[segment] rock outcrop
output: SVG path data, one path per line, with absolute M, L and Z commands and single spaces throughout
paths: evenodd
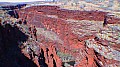
M 47 33 L 48 32 L 44 33 L 40 32 L 37 34 L 44 34 L 45 38 L 47 38 L 53 41 L 53 42 L 57 42 L 59 44 L 54 44 L 57 50 L 58 56 L 63 60 L 61 61 L 65 64 L 64 65 L 72 66 L 67 62 L 74 61 L 75 61 L 75 64 L 72 65 L 75 67 L 94 67 L 98 66 L 102 67 L 107 66 L 119 66 L 119 51 L 113 50 L 117 54 L 110 53 L 112 52 L 106 52 L 109 54 L 109 55 L 104 54 L 104 53 L 106 50 L 101 51 L 102 48 L 99 49 L 100 45 L 101 46 L 106 49 L 107 49 L 106 45 L 109 47 L 110 46 L 109 42 L 112 45 L 109 49 L 114 47 L 111 47 L 116 44 L 119 44 L 119 42 L 116 38 L 116 42 L 111 40 L 113 40 L 115 39 L 110 37 L 112 37 L 110 34 L 115 31 L 114 30 L 110 30 L 112 25 L 113 27 L 115 23 L 119 25 L 119 18 L 117 19 L 114 17 L 111 18 L 115 19 L 117 20 L 111 21 L 107 21 L 107 27 L 103 27 L 104 21 L 105 21 L 104 19 L 107 14 L 106 12 L 94 11 L 77 11 L 61 9 L 59 7 L 55 6 L 33 6 L 35 7 L 26 8 L 18 11 L 19 16 L 24 19 L 25 16 L 27 16 L 27 20 L 31 20 L 27 22 L 30 24 L 32 24 L 39 28 L 43 27 L 50 31 L 55 32 L 56 35 Z M 93 40 L 91 46 L 89 45 L 88 44 L 88 40 Z M 103 33 L 104 31 L 108 34 L 108 35 L 107 35 Z M 112 57 L 113 59 L 110 59 L 110 56 Z M 97 43 L 94 45 L 95 41 Z M 115 42 L 114 45 L 112 42 Z M 113 57 L 112 55 L 113 55 L 114 55 L 114 58 Z M 116 30 L 117 32 L 119 31 L 117 30 Z M 98 47 L 98 48 L 96 47 L 97 45 Z M 68 57 L 71 56 L 71 58 Z M 114 60 L 116 59 L 117 57 L 117 60 Z M 108 24 L 110 23 L 111 25 Z M 117 34 L 119 33 L 114 33 Z M 108 19 L 107 17 L 106 19 Z M 117 27 L 119 27 L 118 25 Z M 107 31 L 108 29 L 108 33 Z M 108 41 L 112 41 L 110 42 Z M 102 53 L 100 52 L 104 52 Z M 39 38 L 39 35 L 38 36 Z M 72 58 L 74 59 L 71 59 Z
M 104 26 L 105 17 L 108 13 L 107 12 L 95 11 L 77 11 L 62 9 L 57 6 L 32 6 L 34 7 L 29 7 L 24 9 L 16 10 L 17 13 L 19 17 L 20 18 L 16 20 L 17 25 L 22 32 L 28 36 L 27 40 L 23 41 L 25 42 L 20 42 L 19 45 L 21 51 L 28 59 L 33 61 L 35 65 L 37 65 L 39 67 L 107 67 L 111 66 L 116 67 L 120 66 L 120 54 L 119 49 L 120 41 L 118 36 L 120 31 L 119 28 L 119 18 L 113 17 L 111 17 L 115 20 L 111 21 L 106 20 L 108 25 Z M 36 30 L 36 32 L 33 31 Z M 25 24 L 23 23 L 26 22 Z M 116 46 L 117 44 L 117 48 Z

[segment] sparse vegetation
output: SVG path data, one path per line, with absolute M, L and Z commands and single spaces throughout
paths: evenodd
M 72 56 L 70 54 L 66 54 L 62 52 L 57 52 L 57 54 L 59 57 L 63 57 Z

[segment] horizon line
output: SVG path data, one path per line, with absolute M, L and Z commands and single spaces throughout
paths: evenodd
M 6 0 L 2 1 L 0 0 L 0 2 L 4 2 L 11 3 L 16 3 L 29 2 L 38 2 L 36 1 L 45 2 L 50 2 L 54 0 L 22 0 L 18 1 L 8 0 L 10 1 Z

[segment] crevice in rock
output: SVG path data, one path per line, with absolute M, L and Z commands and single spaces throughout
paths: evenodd
M 38 61 L 40 66 L 43 67 L 48 67 L 48 66 L 45 62 L 44 52 L 42 48 L 41 51 Z

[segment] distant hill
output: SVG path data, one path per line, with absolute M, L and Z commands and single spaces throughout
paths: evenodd
M 19 3 L 15 3 L 5 2 L 0 2 L 0 6 L 6 6 L 13 5 L 17 5 Z

